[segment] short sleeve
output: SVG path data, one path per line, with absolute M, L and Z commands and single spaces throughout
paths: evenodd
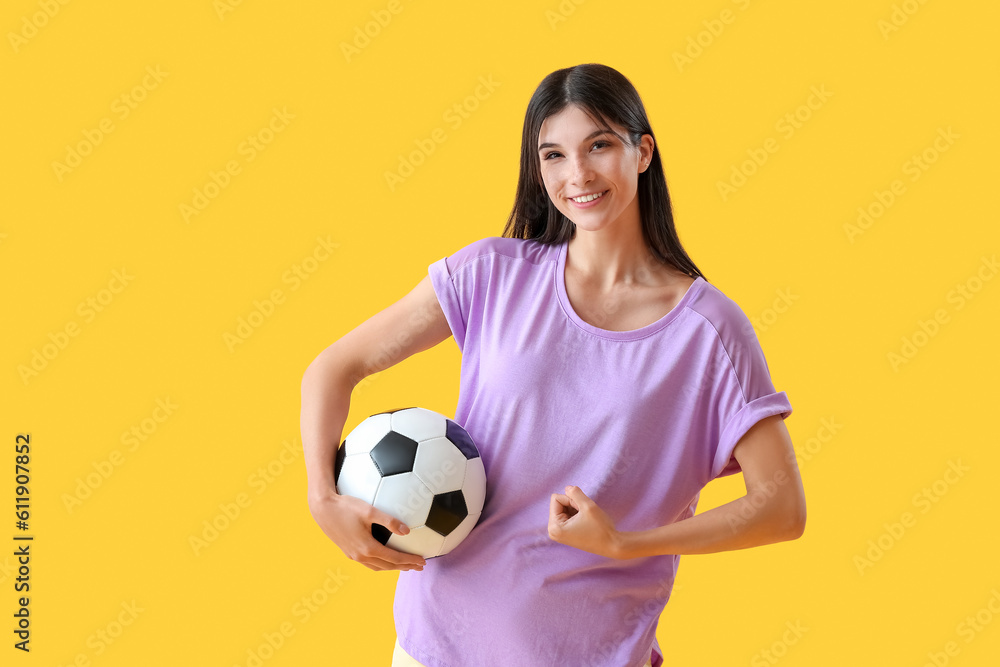
M 428 272 L 433 287 L 459 349 L 463 351 L 466 329 L 466 319 L 468 311 L 463 309 L 462 299 L 453 281 L 451 269 L 448 264 L 448 257 L 437 260 L 428 267 Z
M 493 244 L 498 237 L 486 237 L 470 244 L 445 257 L 438 260 L 429 265 L 428 273 L 433 287 L 459 349 L 464 353 L 470 320 L 481 317 L 484 279 L 488 279 L 488 275 L 479 275 L 490 268 L 482 261 L 493 255 Z
M 709 479 L 742 472 L 738 462 L 733 456 L 733 451 L 740 440 L 756 423 L 769 416 L 779 415 L 785 420 L 792 412 L 792 407 L 785 392 L 775 390 L 761 345 L 749 320 L 736 304 L 730 301 L 719 334 L 731 367 L 730 372 L 723 374 L 718 391 L 718 428 L 719 438 L 712 457 L 712 469 Z

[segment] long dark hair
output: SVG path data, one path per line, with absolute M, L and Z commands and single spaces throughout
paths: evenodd
M 653 154 L 648 168 L 639 174 L 637 186 L 641 224 L 645 243 L 656 258 L 692 277 L 704 276 L 685 252 L 675 230 L 671 204 L 657 142 L 638 92 L 626 77 L 611 67 L 594 62 L 555 70 L 541 81 L 529 101 L 523 127 L 519 176 L 514 204 L 502 235 L 509 238 L 532 239 L 548 244 L 559 244 L 574 237 L 576 225 L 558 210 L 544 189 L 537 146 L 541 125 L 546 118 L 573 104 L 583 109 L 603 128 L 611 131 L 608 121 L 627 129 L 628 138 L 618 136 L 624 142 L 638 147 L 644 134 L 652 135 L 654 143 Z

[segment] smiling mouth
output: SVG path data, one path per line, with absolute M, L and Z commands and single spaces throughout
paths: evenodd
M 585 195 L 580 198 L 571 197 L 567 198 L 576 203 L 587 203 L 601 198 L 606 195 L 609 190 L 605 190 L 595 194 Z

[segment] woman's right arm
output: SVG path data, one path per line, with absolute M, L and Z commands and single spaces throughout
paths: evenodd
M 370 531 L 371 523 L 381 523 L 394 532 L 402 534 L 406 529 L 402 523 L 361 500 L 337 494 L 334 479 L 334 460 L 348 415 L 351 391 L 367 375 L 387 369 L 416 353 L 430 348 L 447 339 L 451 331 L 431 284 L 429 276 L 425 276 L 416 287 L 401 299 L 367 320 L 322 351 L 307 367 L 302 380 L 301 431 L 307 476 L 307 491 L 310 510 L 323 531 L 351 558 L 374 570 L 405 569 L 423 564 L 423 558 L 386 547 L 373 538 Z

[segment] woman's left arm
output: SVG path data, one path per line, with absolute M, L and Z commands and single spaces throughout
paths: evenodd
M 611 519 L 577 487 L 571 487 L 566 495 L 552 494 L 548 534 L 551 539 L 588 551 L 619 559 L 675 554 L 701 554 L 740 549 L 796 539 L 803 534 L 806 518 L 805 496 L 790 437 L 779 414 L 759 420 L 740 440 L 732 451 L 742 470 L 747 493 L 738 499 L 683 520 L 645 531 L 617 531 Z

